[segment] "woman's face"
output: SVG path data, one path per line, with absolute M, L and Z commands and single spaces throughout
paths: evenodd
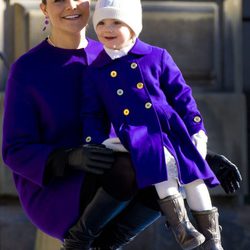
M 42 2 L 40 6 L 43 12 L 49 19 L 52 31 L 61 32 L 78 33 L 84 28 L 85 28 L 88 22 L 90 13 L 90 0 L 47 0 L 47 4 L 45 6 Z

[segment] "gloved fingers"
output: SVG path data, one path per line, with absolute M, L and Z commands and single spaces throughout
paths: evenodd
M 89 153 L 98 154 L 96 153 L 101 154 L 111 154 L 109 155 L 113 154 L 113 150 L 105 147 L 105 145 L 101 144 L 100 145 L 102 146 L 96 146 L 99 144 L 86 144 L 88 145 L 83 145 L 84 152 L 85 151 Z
M 233 177 L 232 176 L 228 176 L 228 178 L 223 178 L 220 180 L 221 184 L 221 185 L 226 193 L 233 193 L 237 191 L 240 187 L 240 183 Z
M 109 164 L 113 164 L 115 160 L 115 158 L 114 154 L 110 155 L 109 154 L 105 155 L 106 154 L 102 155 L 104 154 L 90 154 L 89 157 L 88 156 L 90 162 L 101 162 Z
M 88 154 L 87 154 L 89 159 L 92 160 L 99 161 L 110 162 L 114 162 L 114 158 L 115 158 L 113 150 L 112 152 L 106 151 L 90 151 L 92 152 L 88 152 Z
M 101 147 L 89 145 L 87 146 L 88 145 L 84 146 L 84 150 L 87 150 L 87 153 L 89 162 L 93 162 L 92 165 L 95 165 L 99 162 L 108 163 L 106 164 L 111 165 L 114 161 L 114 151 L 110 149 L 105 147 Z
M 105 148 L 107 147 L 103 144 L 87 144 L 83 146 L 93 147 L 104 148 Z
M 82 147 L 87 149 L 92 148 L 105 148 L 105 145 L 100 143 L 99 144 L 95 143 L 91 144 L 83 144 Z
M 225 169 L 218 171 L 216 175 L 220 182 L 223 183 L 228 181 L 230 177 L 230 171 L 226 170 L 228 169 Z
M 236 178 L 238 182 L 239 180 L 239 182 L 242 181 L 242 177 L 238 168 L 238 167 L 224 156 L 223 157 L 223 160 L 225 167 L 229 168 L 227 169 L 231 169 L 230 170 L 234 176 L 235 180 Z
M 239 181 L 238 181 L 235 179 L 234 178 L 231 182 L 231 184 L 233 187 L 236 192 L 240 187 L 240 185 Z
M 242 181 L 242 177 L 239 170 L 237 166 L 228 159 L 223 155 L 222 156 L 223 161 L 224 165 L 224 166 L 228 168 L 232 174 L 234 179 L 235 179 L 239 182 Z
M 220 178 L 218 178 L 222 187 L 227 194 L 228 194 L 232 191 L 231 182 L 231 177 L 229 172 L 227 170 L 226 173 L 224 172 L 218 176 Z
M 91 148 L 89 151 L 90 154 L 94 154 L 105 155 L 111 155 L 113 154 L 113 150 L 108 148 Z
M 106 170 L 111 169 L 111 168 L 113 164 L 114 163 L 108 162 L 94 161 L 90 161 L 89 163 L 88 161 L 87 167 L 90 168 L 101 169 Z
M 231 190 L 230 185 L 228 185 L 228 183 L 221 182 L 221 186 L 223 189 L 227 194 L 231 193 L 231 192 L 232 188 Z
M 237 167 L 235 165 L 234 171 L 233 169 L 233 173 L 234 179 L 238 181 L 239 182 L 243 181 L 242 180 L 242 177 Z
M 221 161 L 221 165 L 223 162 L 223 165 L 227 167 L 231 167 L 235 168 L 236 167 L 237 168 L 235 164 L 231 162 L 228 158 L 223 155 L 220 155 Z
M 233 182 L 227 184 L 228 189 L 227 187 L 228 193 L 234 193 L 236 191 L 232 183 Z

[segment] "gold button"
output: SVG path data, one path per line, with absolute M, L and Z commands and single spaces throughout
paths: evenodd
M 138 84 L 137 82 L 137 87 L 138 89 L 142 89 L 144 86 L 145 85 L 141 82 L 139 82 Z
M 137 67 L 137 63 L 131 63 L 131 67 L 132 69 L 136 69 Z
M 111 71 L 110 76 L 113 77 L 113 78 L 117 76 L 117 72 L 115 71 Z
M 93 139 L 89 136 L 87 137 L 86 137 L 85 141 L 88 142 L 89 142 Z
M 201 117 L 199 116 L 195 116 L 193 120 L 195 120 L 193 121 L 197 123 L 201 122 Z
M 124 109 L 123 112 L 124 115 L 127 116 L 128 116 L 130 112 L 129 109 Z
M 148 109 L 150 109 L 152 107 L 152 103 L 148 102 L 145 104 L 145 108 Z
M 123 96 L 124 91 L 122 89 L 118 89 L 117 91 L 117 95 L 121 96 L 122 94 Z

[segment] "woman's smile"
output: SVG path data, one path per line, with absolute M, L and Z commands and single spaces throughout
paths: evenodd
M 63 17 L 64 19 L 73 20 L 77 19 L 82 16 L 79 14 L 75 14 L 73 15 L 68 15 Z

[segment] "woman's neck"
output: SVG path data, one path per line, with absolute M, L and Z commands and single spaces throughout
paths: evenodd
M 84 48 L 87 46 L 88 42 L 85 35 L 85 31 L 84 29 L 81 33 L 75 34 L 59 34 L 57 33 L 52 31 L 50 35 L 48 37 L 48 43 L 53 46 L 56 47 L 66 49 L 79 49 Z

